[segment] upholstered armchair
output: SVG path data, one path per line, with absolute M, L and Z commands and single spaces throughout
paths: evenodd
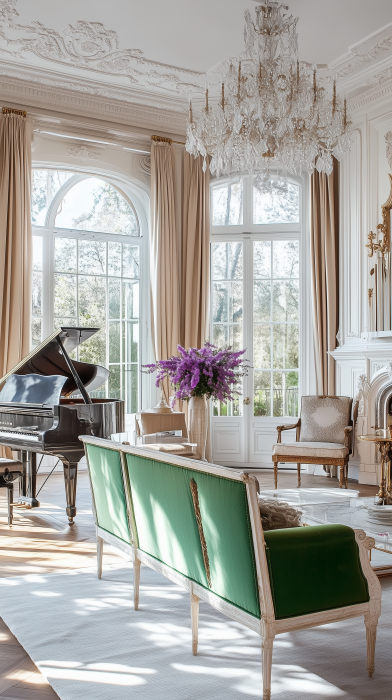
M 277 427 L 278 436 L 277 443 L 273 447 L 272 459 L 274 466 L 275 489 L 277 488 L 278 474 L 278 466 L 280 462 L 297 462 L 298 488 L 301 484 L 300 468 L 302 463 L 307 464 L 335 465 L 340 467 L 340 488 L 347 488 L 348 470 L 348 462 L 353 443 L 352 398 L 348 397 L 322 396 L 307 396 L 302 398 L 300 417 L 296 423 Z M 281 443 L 282 431 L 296 429 L 296 442 Z

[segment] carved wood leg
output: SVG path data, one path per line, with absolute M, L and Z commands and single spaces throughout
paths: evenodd
M 340 466 L 340 475 L 339 484 L 339 488 L 343 488 L 344 470 L 344 466 Z
M 101 579 L 102 575 L 102 571 L 103 549 L 103 540 L 101 537 L 97 537 L 97 573 L 98 579 Z
M 263 684 L 263 700 L 270 700 L 271 696 L 271 680 L 272 664 L 273 642 L 273 638 L 268 638 L 262 640 L 262 662 Z
M 369 615 L 365 615 L 366 634 L 367 648 L 367 668 L 369 677 L 372 677 L 375 669 L 375 649 L 376 643 L 377 623 L 372 622 Z
M 198 629 L 199 607 L 199 597 L 192 593 L 191 594 L 191 615 L 192 637 L 192 651 L 193 655 L 197 655 L 198 647 Z
M 139 607 L 139 597 L 140 577 L 140 573 L 141 561 L 137 559 L 135 554 L 133 565 L 134 575 L 134 610 L 137 611 Z
M 12 525 L 13 515 L 13 493 L 14 493 L 13 489 L 13 485 L 11 482 L 7 487 L 7 494 L 8 516 L 8 525 Z
M 298 487 L 301 487 L 301 464 L 299 463 L 297 463 L 297 469 L 298 483 Z
M 277 489 L 278 477 L 278 463 L 276 462 L 274 462 L 274 476 L 275 490 Z
M 346 461 L 344 469 L 345 477 L 345 487 L 347 490 L 348 486 L 348 461 Z

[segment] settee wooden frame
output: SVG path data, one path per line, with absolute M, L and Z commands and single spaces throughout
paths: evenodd
M 257 480 L 252 476 L 243 472 L 207 463 L 173 455 L 164 455 L 156 452 L 148 454 L 145 449 L 89 436 L 80 436 L 86 445 L 94 445 L 119 452 L 121 456 L 122 475 L 127 505 L 127 514 L 132 545 L 127 544 L 96 525 L 97 545 L 97 574 L 100 579 L 102 575 L 103 545 L 105 541 L 132 557 L 134 570 L 134 610 L 139 609 L 140 566 L 144 564 L 188 591 L 190 599 L 192 642 L 192 653 L 197 656 L 199 603 L 202 600 L 231 619 L 243 624 L 260 635 L 263 677 L 263 700 L 270 700 L 273 644 L 276 635 L 363 616 L 366 628 L 367 654 L 367 669 L 369 677 L 373 676 L 377 625 L 381 610 L 381 589 L 379 581 L 371 566 L 369 554 L 376 541 L 359 529 L 354 530 L 363 572 L 367 581 L 370 598 L 369 602 L 283 619 L 276 619 L 271 589 L 265 543 L 257 497 Z M 259 619 L 247 613 L 139 549 L 128 473 L 125 462 L 127 453 L 142 457 L 242 482 L 246 489 L 255 559 L 261 615 Z M 97 521 L 93 487 L 91 488 L 94 514 Z

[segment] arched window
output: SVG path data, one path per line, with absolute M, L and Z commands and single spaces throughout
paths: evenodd
M 34 169 L 33 174 L 32 215 L 34 250 L 32 342 L 34 347 L 54 329 L 64 325 L 97 327 L 101 330 L 77 350 L 77 359 L 105 366 L 110 370 L 107 385 L 93 392 L 93 396 L 124 398 L 127 414 L 139 410 L 139 366 L 140 348 L 139 335 L 140 313 L 139 295 L 141 256 L 141 240 L 139 219 L 133 202 L 118 186 L 99 177 L 65 171 Z

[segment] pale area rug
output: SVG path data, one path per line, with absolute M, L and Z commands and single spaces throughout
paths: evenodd
M 188 594 L 155 572 L 142 566 L 140 611 L 133 611 L 131 564 L 105 567 L 103 580 L 99 581 L 91 570 L 0 579 L 0 614 L 62 700 L 239 700 L 262 697 L 260 639 L 255 633 L 219 614 L 205 603 L 201 603 L 199 656 L 192 657 L 189 601 Z M 274 645 L 272 684 L 272 698 L 279 700 L 313 700 L 329 698 L 388 700 L 392 693 L 391 649 L 392 645 L 392 578 L 383 580 L 383 607 L 379 627 L 376 654 L 376 669 L 373 679 L 367 677 L 365 630 L 362 618 L 303 631 L 278 636 Z

